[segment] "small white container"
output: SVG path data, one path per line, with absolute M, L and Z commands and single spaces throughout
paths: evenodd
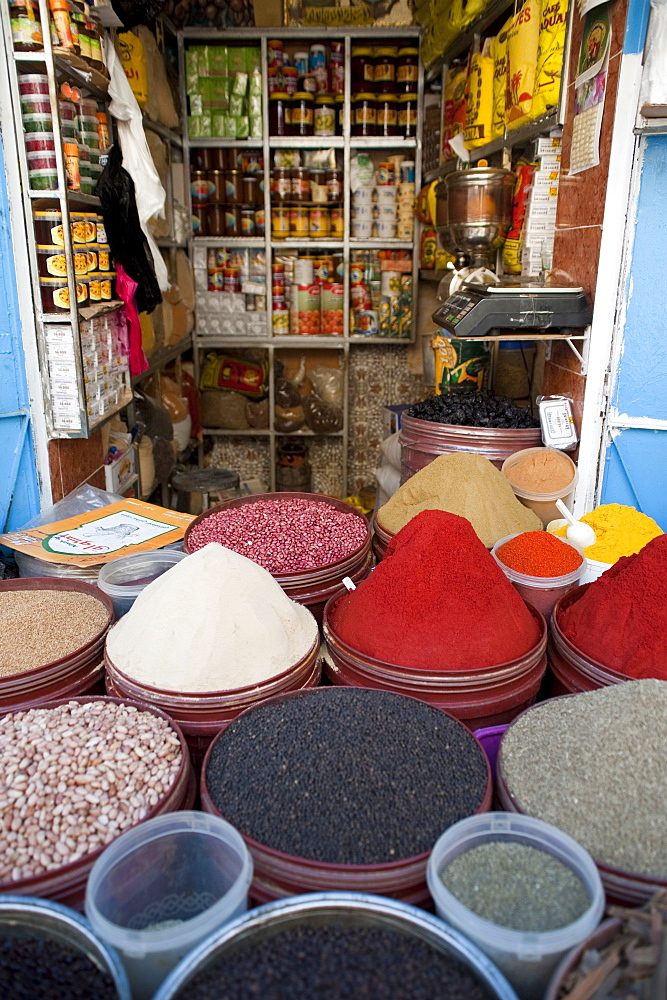
M 105 850 L 92 868 L 86 891 L 86 915 L 94 931 L 102 940 L 116 949 L 130 980 L 134 1000 L 150 1000 L 173 967 L 205 938 L 246 911 L 253 870 L 252 859 L 241 835 L 225 820 L 202 812 L 184 811 L 168 814 L 148 821 L 122 835 Z M 163 928 L 148 929 L 163 923 Z
M 598 924 L 604 911 L 605 897 L 598 870 L 592 858 L 575 840 L 552 825 L 531 817 L 505 812 L 492 812 L 473 816 L 458 822 L 444 833 L 435 844 L 427 865 L 427 882 L 439 917 L 468 937 L 493 961 L 514 987 L 521 1000 L 542 1000 L 551 975 L 563 956 L 587 937 Z M 591 904 L 581 917 L 565 927 L 542 933 L 532 933 L 508 929 L 483 919 L 462 904 L 443 884 L 440 874 L 454 858 L 481 844 L 498 840 L 515 841 L 545 851 L 564 863 L 581 878 L 589 894 Z
M 353 207 L 356 208 L 360 206 L 371 206 L 373 199 L 373 187 L 363 187 L 356 190 L 352 193 L 352 199 Z
M 554 519 L 558 518 L 560 513 L 555 503 L 555 499 L 561 499 L 566 506 L 571 509 L 575 490 L 578 480 L 578 471 L 576 465 L 568 455 L 558 449 L 541 447 L 521 450 L 509 456 L 504 462 L 501 470 L 510 483 L 515 494 L 523 505 L 533 510 L 541 519 L 544 526 Z M 566 458 L 572 469 L 572 478 L 569 484 L 559 491 L 538 493 L 522 489 L 512 482 L 511 470 L 518 460 L 532 453 L 552 451 Z
M 120 558 L 105 564 L 100 569 L 97 584 L 100 589 L 110 597 L 113 603 L 116 619 L 121 617 L 130 610 L 136 599 L 149 583 L 173 567 L 187 555 L 181 551 L 165 549 L 138 553 Z
M 370 239 L 372 232 L 372 222 L 370 219 L 366 220 L 362 220 L 354 219 L 352 223 L 352 234 L 354 239 Z
M 395 209 L 396 199 L 396 189 L 393 185 L 389 186 L 377 186 L 377 201 L 380 206 L 390 206 Z

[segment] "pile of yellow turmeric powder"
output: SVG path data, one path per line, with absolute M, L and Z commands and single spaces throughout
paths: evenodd
M 638 553 L 650 541 L 664 532 L 653 519 L 631 507 L 617 504 L 600 505 L 591 512 L 583 516 L 579 519 L 592 527 L 596 535 L 596 542 L 583 551 L 587 558 L 601 562 L 614 563 L 622 557 Z M 566 526 L 558 529 L 553 534 L 566 537 Z

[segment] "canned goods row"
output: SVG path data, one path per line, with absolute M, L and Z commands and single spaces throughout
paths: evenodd
M 293 93 L 277 90 L 269 94 L 269 135 L 276 137 L 300 136 L 305 137 L 331 137 L 343 134 L 344 122 L 344 96 L 325 93 L 314 94 L 306 90 L 298 90 Z
M 344 95 L 345 87 L 344 43 L 335 41 L 326 45 L 318 43 L 311 44 L 310 50 L 299 50 L 291 54 L 286 50 L 283 41 L 271 39 L 268 43 L 268 78 L 270 95 L 278 90 L 291 94 L 298 90 L 319 94 Z
M 265 232 L 265 212 L 264 208 L 215 203 L 211 204 L 193 206 L 192 212 L 193 216 L 192 221 L 193 231 L 196 236 L 222 237 L 223 236 L 253 238 L 263 236 Z
M 340 203 L 343 199 L 343 169 L 331 169 L 294 167 L 292 168 L 274 168 L 271 172 L 271 201 L 290 203 L 311 203 L 315 204 Z
M 242 175 L 252 175 L 264 173 L 264 160 L 261 152 L 231 148 L 195 148 L 190 151 L 190 164 L 191 170 L 201 171 L 218 170 L 239 170 Z
M 355 46 L 351 52 L 351 82 L 353 92 L 371 90 L 379 94 L 416 91 L 419 78 L 419 52 L 417 47 L 408 47 L 384 46 L 375 48 Z
M 252 206 L 264 204 L 264 173 L 244 175 L 237 169 L 223 171 L 218 169 L 204 171 L 192 170 L 191 175 L 191 197 L 193 206 L 212 204 L 223 204 Z
M 102 273 L 92 273 L 85 276 L 78 276 L 76 282 L 76 291 L 77 305 L 94 304 L 110 301 L 115 297 L 116 271 Z M 42 309 L 45 314 L 57 314 L 70 309 L 70 297 L 68 284 L 66 277 L 40 277 L 39 281 Z
M 271 214 L 271 230 L 272 238 L 276 240 L 284 239 L 292 236 L 330 238 L 342 238 L 344 230 L 344 218 L 342 209 L 315 208 L 273 208 Z

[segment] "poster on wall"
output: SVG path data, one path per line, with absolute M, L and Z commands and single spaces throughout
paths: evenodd
M 611 38 L 611 28 L 608 3 L 588 12 L 585 19 L 575 82 L 575 101 L 569 174 L 576 174 L 599 164 L 599 145 L 606 90 Z

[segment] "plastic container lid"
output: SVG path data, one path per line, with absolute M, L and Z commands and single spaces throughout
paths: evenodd
M 466 818 L 448 829 L 435 844 L 427 865 L 427 882 L 440 918 L 463 933 L 487 954 L 507 977 L 523 1000 L 541 1000 L 552 972 L 564 954 L 587 937 L 598 924 L 604 911 L 605 897 L 599 873 L 591 856 L 571 837 L 550 824 L 527 816 L 504 812 L 492 812 Z M 590 906 L 574 923 L 552 931 L 536 933 L 513 930 L 485 920 L 466 907 L 443 884 L 440 874 L 450 860 L 487 841 L 512 840 L 546 851 L 564 863 L 581 878 L 589 894 Z
M 247 911 L 248 892 L 253 872 L 252 859 L 242 837 L 230 824 L 218 817 L 196 811 L 183 811 L 158 817 L 126 832 L 108 846 L 93 865 L 87 885 L 85 909 L 92 928 L 105 942 L 117 949 L 129 977 L 135 1000 L 150 1000 L 164 978 L 179 961 L 211 933 Z
M 105 564 L 100 569 L 98 579 L 98 587 L 112 599 L 116 616 L 120 617 L 128 611 L 136 599 L 147 585 L 186 557 L 186 553 L 179 551 L 158 550 L 125 556 Z M 110 272 L 104 272 L 98 276 L 105 279 L 110 276 Z

